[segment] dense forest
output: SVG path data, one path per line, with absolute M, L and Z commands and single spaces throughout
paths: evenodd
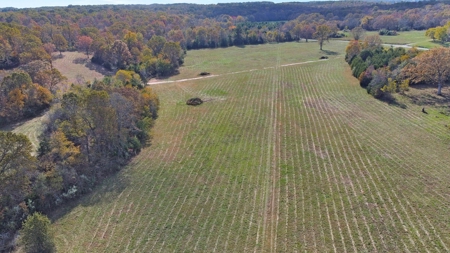
M 47 109 L 49 119 L 40 140 L 41 144 L 35 157 L 29 140 L 23 135 L 0 131 L 0 244 L 6 245 L 13 238 L 27 216 L 35 212 L 47 213 L 90 190 L 103 178 L 118 170 L 150 140 L 149 131 L 157 117 L 159 102 L 155 93 L 144 85 L 150 78 L 167 76 L 177 73 L 188 50 L 315 39 L 322 42 L 330 37 L 343 36 L 341 31 L 354 29 L 398 31 L 431 29 L 426 34 L 434 39 L 446 41 L 450 17 L 450 5 L 438 1 L 396 4 L 340 1 L 335 2 L 281 3 L 262 2 L 207 5 L 183 4 L 121 5 L 50 7 L 31 9 L 0 8 L 0 126 L 35 116 Z M 384 49 L 379 38 L 369 36 L 363 41 L 356 40 L 349 43 L 346 57 L 354 74 L 369 93 L 377 97 L 387 96 L 390 92 L 403 91 L 409 84 L 430 80 L 441 85 L 446 76 L 431 80 L 425 72 L 417 76 L 417 67 L 430 56 L 447 55 L 449 50 L 421 53 L 414 49 Z M 96 81 L 85 87 L 74 87 L 62 94 L 60 83 L 67 79 L 52 65 L 53 59 L 66 51 L 81 51 L 93 62 L 115 72 L 115 76 Z

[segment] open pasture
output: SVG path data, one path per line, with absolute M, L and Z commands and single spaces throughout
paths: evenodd
M 255 51 L 238 48 L 190 51 L 180 75 L 184 79 L 194 78 L 202 70 L 218 75 L 214 77 L 153 85 L 161 100 L 160 116 L 153 131 L 152 146 L 142 151 L 126 168 L 97 187 L 93 192 L 70 207 L 53 215 L 58 252 L 450 252 L 450 204 L 449 131 L 441 118 L 423 114 L 419 106 L 410 104 L 404 109 L 375 100 L 360 87 L 343 58 L 345 43 L 333 42 L 323 48 L 338 53 L 323 61 L 317 61 L 321 54 L 316 43 L 294 43 L 262 45 Z M 185 100 L 195 96 L 212 100 L 197 107 L 185 106 Z M 239 60 L 227 64 L 227 55 L 240 55 Z M 263 59 L 255 58 L 260 53 Z
M 167 81 L 184 80 L 182 79 L 199 77 L 199 73 L 204 72 L 208 72 L 212 75 L 233 74 L 237 74 L 242 71 L 246 72 L 256 70 L 262 70 L 274 67 L 274 52 L 277 52 L 281 55 L 277 58 L 279 66 L 295 63 L 319 60 L 320 56 L 334 57 L 338 52 L 332 50 L 337 47 L 331 47 L 324 46 L 324 51 L 319 52 L 317 42 L 313 41 L 307 42 L 302 41 L 298 43 L 290 43 L 255 45 L 248 45 L 240 47 L 209 49 L 193 50 L 189 51 L 184 64 L 180 69 L 180 73 L 167 79 Z
M 82 84 L 89 81 L 91 82 L 96 79 L 101 80 L 106 75 L 115 75 L 102 67 L 92 63 L 90 61 L 85 54 L 78 52 L 63 52 L 61 57 L 59 53 L 53 53 L 53 66 L 59 70 L 61 74 L 68 78 L 68 84 Z

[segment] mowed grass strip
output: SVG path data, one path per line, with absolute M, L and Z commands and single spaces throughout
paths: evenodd
M 224 74 L 216 77 L 151 86 L 159 93 L 162 104 L 159 118 L 153 131 L 152 146 L 144 150 L 121 172 L 105 182 L 67 211 L 55 217 L 58 251 L 65 252 L 274 252 L 314 251 L 321 252 L 393 252 L 412 251 L 447 252 L 450 243 L 448 218 L 450 190 L 446 184 L 450 180 L 448 155 L 449 133 L 444 124 L 447 119 L 421 113 L 419 106 L 407 103 L 406 110 L 371 98 L 352 76 L 343 58 L 345 43 L 332 42 L 323 47 L 333 53 L 328 61 L 317 61 L 322 54 L 315 43 L 289 43 L 258 46 L 265 58 L 260 62 L 242 61 L 238 66 L 216 63 L 204 66 Z M 212 63 L 225 55 L 240 55 L 242 59 L 251 58 L 245 54 L 257 54 L 250 48 L 231 48 L 207 51 L 189 51 L 186 63 L 209 56 Z M 185 106 L 185 100 L 195 96 L 212 99 L 198 107 Z M 202 68 L 193 71 L 180 73 L 188 77 Z M 289 65 L 304 61 L 310 63 Z

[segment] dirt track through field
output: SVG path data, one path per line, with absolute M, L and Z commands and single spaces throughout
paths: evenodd
M 213 75 L 203 76 L 199 77 L 182 79 L 177 80 L 161 81 L 156 81 L 158 80 L 148 82 L 147 85 L 152 85 L 163 84 L 172 83 L 185 82 L 199 80 L 207 78 L 218 77 L 226 75 L 233 75 L 237 74 L 246 73 L 254 71 L 256 71 L 259 69 L 252 69 L 248 70 L 241 71 L 226 73 L 227 74 Z M 262 70 L 275 69 L 281 67 L 293 66 L 323 61 L 327 61 L 324 59 L 322 60 L 313 61 L 309 61 L 294 63 L 286 64 L 273 67 L 268 67 L 262 68 Z

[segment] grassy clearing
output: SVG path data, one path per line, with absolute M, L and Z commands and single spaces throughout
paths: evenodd
M 78 84 L 77 76 L 80 75 L 84 78 L 84 81 L 92 81 L 95 79 L 102 79 L 106 75 L 112 75 L 115 73 L 111 73 L 101 67 L 91 63 L 87 58 L 85 54 L 78 52 L 63 52 L 61 58 L 58 52 L 53 54 L 54 59 L 53 62 L 53 66 L 59 70 L 62 74 L 68 78 L 69 84 L 73 83 Z
M 427 37 L 425 35 L 425 31 L 407 31 L 405 32 L 398 32 L 398 35 L 394 36 L 380 36 L 383 42 L 383 43 L 390 44 L 408 45 L 413 46 L 429 48 L 439 47 L 443 45 L 432 41 Z M 343 38 L 343 40 L 350 40 L 353 38 L 349 32 L 345 33 L 347 37 Z M 367 35 L 373 35 L 378 34 L 378 31 L 370 31 L 365 33 Z
M 39 146 L 39 142 L 38 138 L 40 134 L 43 130 L 43 122 L 45 119 L 45 111 L 42 115 L 34 118 L 30 120 L 26 120 L 13 124 L 0 128 L 0 131 L 11 131 L 15 133 L 18 133 L 26 135 L 30 140 L 32 144 L 35 151 L 37 151 L 37 150 Z
M 324 46 L 324 51 L 320 52 L 317 42 L 301 42 L 299 43 L 265 44 L 266 45 L 248 45 L 244 47 L 238 47 L 211 49 L 193 50 L 189 51 L 184 64 L 180 69 L 180 74 L 168 78 L 168 80 L 176 80 L 199 77 L 200 72 L 208 72 L 212 75 L 235 74 L 242 71 L 257 70 L 274 67 L 274 52 L 280 53 L 279 60 L 279 64 L 282 65 L 302 62 L 319 60 L 320 56 L 325 55 L 333 58 L 337 53 L 334 47 L 330 47 Z
M 329 60 L 291 65 L 286 64 L 318 59 L 321 55 L 315 43 L 294 43 L 258 46 L 266 61 L 252 63 L 249 59 L 258 53 L 238 48 L 190 51 L 180 75 L 185 78 L 201 70 L 224 75 L 203 79 L 155 85 L 162 103 L 160 115 L 155 127 L 153 145 L 136 157 L 126 169 L 102 184 L 91 194 L 69 209 L 54 215 L 58 252 L 331 252 L 449 252 L 449 196 L 450 165 L 448 157 L 449 130 L 442 125 L 444 119 L 421 113 L 421 106 L 410 103 L 403 109 L 375 100 L 359 87 L 343 58 L 345 43 L 333 42 L 324 47 L 338 53 Z M 198 107 L 185 106 L 185 100 L 193 96 L 217 98 Z M 220 60 L 225 55 L 240 55 L 242 60 L 228 65 Z M 297 52 L 297 58 L 284 52 Z

